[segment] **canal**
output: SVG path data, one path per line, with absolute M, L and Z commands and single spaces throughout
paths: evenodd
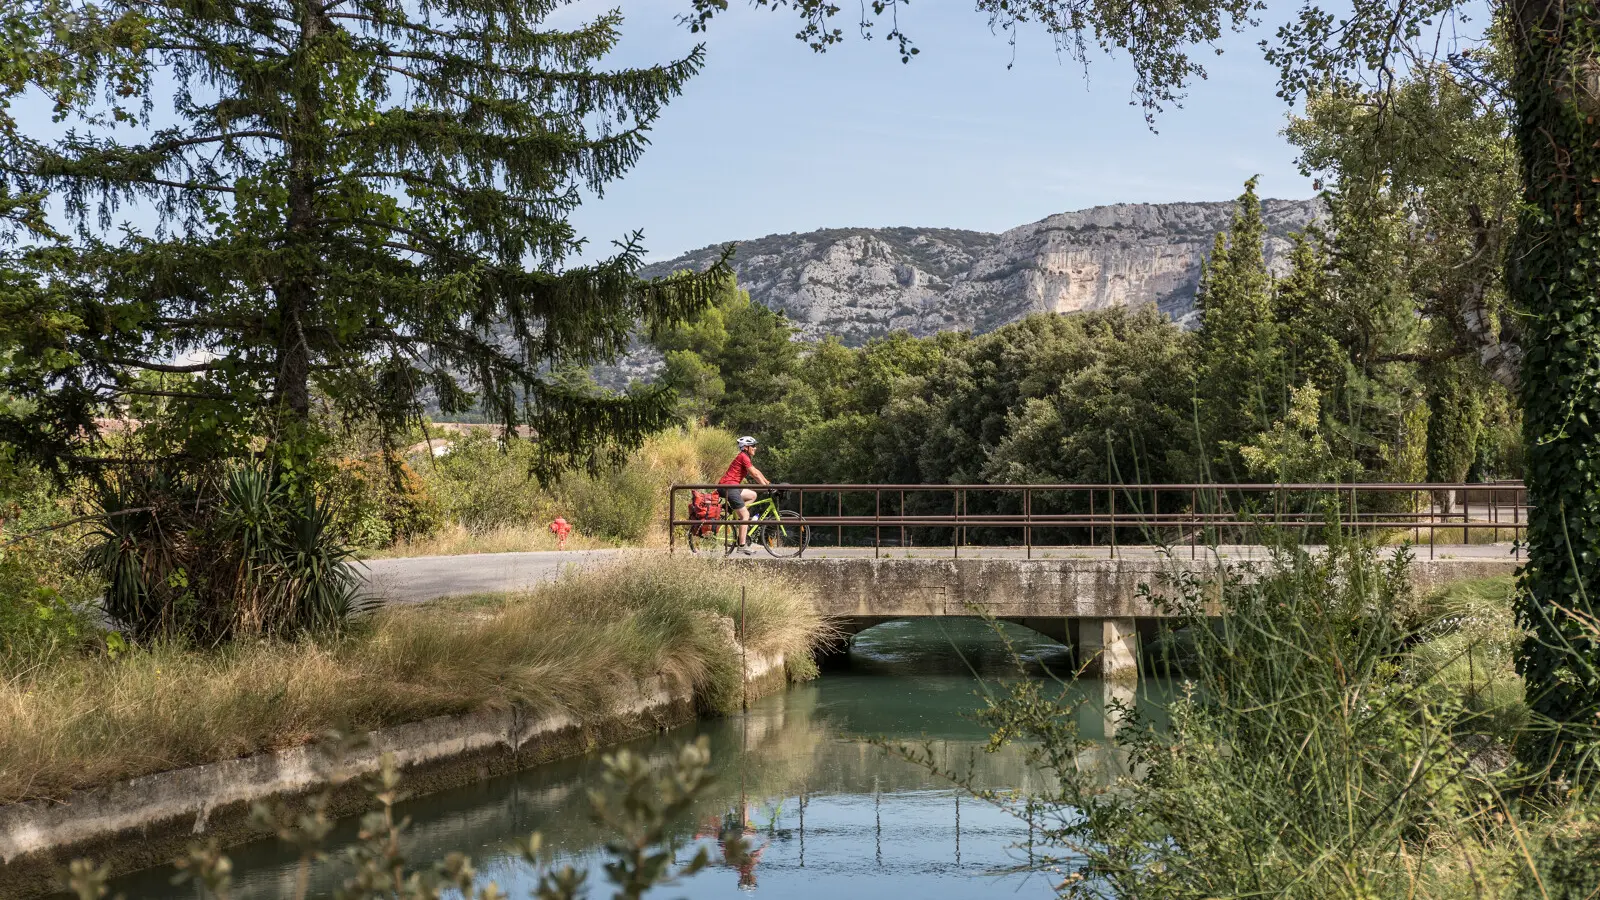
M 890 622 L 858 635 L 851 651 L 816 681 L 758 701 L 743 715 L 704 721 L 627 745 L 633 750 L 663 760 L 700 734 L 709 738 L 716 783 L 682 827 L 684 861 L 705 845 L 719 863 L 716 838 L 723 828 L 741 823 L 756 854 L 752 865 L 712 867 L 657 895 L 711 900 L 753 892 L 777 900 L 824 897 L 839 900 L 911 896 L 933 900 L 980 896 L 1049 898 L 1055 880 L 1042 873 L 1026 873 L 1033 831 L 1026 819 L 972 798 L 931 772 L 884 752 L 877 739 L 930 749 L 942 767 L 969 775 L 981 787 L 1027 791 L 1045 787 L 1015 746 L 986 754 L 987 731 L 971 718 L 986 688 L 1018 675 L 1003 641 L 981 621 L 958 618 Z M 535 875 L 507 846 L 537 830 L 562 859 L 590 870 L 590 897 L 608 896 L 601 869 L 604 834 L 590 821 L 587 791 L 599 784 L 600 752 L 404 802 L 398 811 L 411 819 L 406 850 L 413 861 L 430 861 L 454 850 L 470 854 L 482 875 L 515 897 L 528 895 Z M 237 900 L 291 898 L 297 863 L 294 852 L 271 840 L 232 849 Z M 1065 648 L 1017 626 L 1001 626 L 1035 678 L 1071 671 Z M 111 891 L 135 898 L 194 898 L 196 888 L 171 886 L 170 871 L 153 870 L 119 878 Z M 1067 688 L 1085 699 L 1078 722 L 1085 736 L 1103 735 L 1108 688 L 1095 681 L 1078 681 Z M 348 874 L 337 861 L 314 869 L 311 896 L 329 897 Z M 1170 689 L 1166 682 L 1146 678 L 1139 684 L 1139 706 L 1154 710 Z M 330 858 L 355 837 L 356 822 L 341 822 L 329 840 Z M 1111 775 L 1120 763 L 1110 752 L 1090 756 Z

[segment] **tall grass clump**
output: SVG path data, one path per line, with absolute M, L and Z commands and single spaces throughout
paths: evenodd
M 984 713 L 998 744 L 1019 740 L 1060 787 L 1048 793 L 998 798 L 1041 828 L 1064 896 L 1104 898 L 1418 898 L 1563 896 L 1541 880 L 1527 848 L 1547 843 L 1596 844 L 1581 807 L 1533 808 L 1518 799 L 1535 776 L 1512 767 L 1509 742 L 1519 738 L 1520 692 L 1493 680 L 1507 675 L 1505 655 L 1516 639 L 1483 612 L 1494 592 L 1413 598 L 1406 578 L 1407 554 L 1385 556 L 1335 536 L 1324 554 L 1284 548 L 1267 565 L 1223 567 L 1207 576 L 1177 575 L 1164 587 L 1188 637 L 1181 697 L 1169 705 L 1170 728 L 1146 728 L 1129 709 L 1113 740 L 1134 773 L 1106 786 L 1103 773 L 1079 765 L 1091 744 L 1076 732 L 1073 709 L 1041 682 L 1021 682 L 998 696 Z M 1460 672 L 1481 664 L 1490 675 Z
M 746 590 L 745 629 L 747 652 L 806 660 L 823 627 L 812 605 L 784 581 L 685 559 L 644 558 L 568 576 L 528 593 L 384 610 L 342 635 L 326 634 L 290 643 L 277 640 L 242 641 L 208 652 L 162 642 L 113 659 L 79 657 L 0 681 L 0 802 L 46 797 L 134 776 L 308 743 L 331 729 L 358 732 L 435 716 L 517 705 L 536 714 L 564 712 L 579 718 L 596 714 L 640 679 L 660 674 L 691 689 L 705 706 L 716 711 L 738 708 L 742 684 L 740 654 L 730 639 L 737 627 L 741 587 Z

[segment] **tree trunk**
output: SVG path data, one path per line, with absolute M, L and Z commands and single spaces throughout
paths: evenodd
M 1519 660 L 1532 708 L 1559 724 L 1592 724 L 1600 705 L 1599 637 L 1590 618 L 1600 602 L 1600 342 L 1600 148 L 1595 120 L 1600 111 L 1600 64 L 1596 63 L 1598 14 L 1593 0 L 1519 0 L 1510 9 L 1515 58 L 1516 135 L 1523 165 L 1525 207 L 1510 258 L 1509 286 L 1518 307 L 1527 310 L 1522 378 L 1529 501 L 1529 551 L 1518 611 L 1519 621 L 1532 631 Z M 1542 733 L 1524 750 L 1530 760 L 1569 771 L 1576 760 L 1571 735 L 1558 730 Z
M 295 422 L 309 420 L 311 351 L 305 328 L 316 296 L 315 268 L 318 255 L 313 197 L 320 154 L 319 140 L 320 100 L 317 66 L 307 58 L 326 26 L 325 11 L 315 0 L 304 0 L 298 4 L 301 32 L 298 52 L 302 55 L 294 76 L 298 82 L 293 91 L 295 107 L 291 125 L 286 129 L 289 159 L 285 249 L 290 271 L 285 272 L 276 293 L 279 307 L 278 366 L 275 388 L 276 402 Z

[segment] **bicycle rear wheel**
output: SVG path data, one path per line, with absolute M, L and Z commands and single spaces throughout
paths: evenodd
M 799 522 L 800 514 L 793 510 L 779 510 L 777 519 L 763 519 L 758 527 L 756 538 L 772 556 L 780 558 L 799 557 L 808 546 L 809 530 L 807 526 Z
M 724 527 L 721 520 L 709 520 L 704 524 L 691 525 L 687 530 L 687 545 L 691 554 L 697 555 L 713 552 L 720 549 Z M 698 533 L 703 529 L 707 531 L 703 534 Z

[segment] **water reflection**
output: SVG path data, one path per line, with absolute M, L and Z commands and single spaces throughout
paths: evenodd
M 715 866 L 660 894 L 664 897 L 716 898 L 754 892 L 774 898 L 965 898 L 989 893 L 1049 897 L 1051 882 L 1042 876 L 994 873 L 1028 863 L 1029 823 L 953 789 L 949 782 L 881 750 L 871 739 L 884 738 L 926 748 L 941 768 L 968 776 L 980 787 L 1030 791 L 1048 787 L 1014 747 L 986 754 L 987 732 L 970 717 L 995 681 L 1018 676 L 1003 645 L 981 622 L 893 622 L 858 635 L 847 663 L 815 682 L 757 702 L 746 715 L 704 722 L 632 744 L 630 748 L 665 761 L 684 743 L 703 733 L 710 740 L 716 784 L 679 829 L 682 861 L 704 846 L 720 861 L 719 838 L 729 827 L 743 831 L 756 853 L 741 867 Z M 590 821 L 586 791 L 599 782 L 599 753 L 408 801 L 399 811 L 412 819 L 407 850 L 413 860 L 432 860 L 454 850 L 471 854 L 484 876 L 520 897 L 533 887 L 533 874 L 506 846 L 537 829 L 563 858 L 591 869 L 592 896 L 605 896 L 598 848 L 606 836 Z M 295 874 L 294 855 L 271 841 L 234 850 L 237 899 L 291 897 Z M 1014 625 L 1005 631 L 1030 663 L 1031 678 L 1070 670 L 1062 648 Z M 1067 687 L 1089 698 L 1080 711 L 1080 727 L 1090 736 L 1105 732 L 1107 687 L 1087 680 Z M 131 897 L 190 897 L 167 883 L 166 872 L 131 875 L 113 887 Z M 312 878 L 312 896 L 327 897 L 348 873 L 327 863 Z M 333 834 L 332 845 L 353 840 L 356 824 L 347 821 Z M 1113 755 L 1083 761 L 1113 771 L 1120 765 Z M 1166 686 L 1146 681 L 1141 685 L 1142 702 Z

